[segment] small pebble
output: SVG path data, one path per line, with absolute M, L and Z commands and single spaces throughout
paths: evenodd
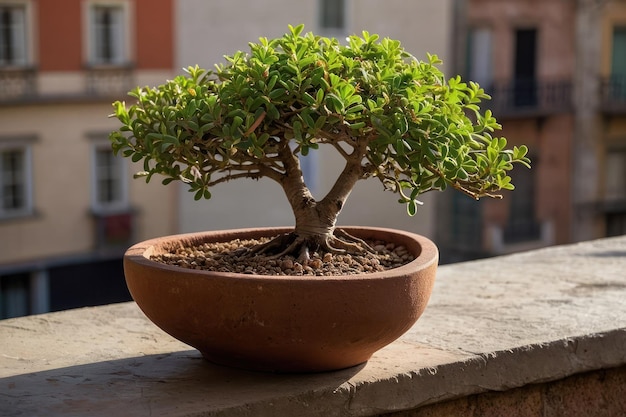
M 323 264 L 321 260 L 319 259 L 314 259 L 310 261 L 309 262 L 309 266 L 314 269 L 318 269 L 322 267 Z

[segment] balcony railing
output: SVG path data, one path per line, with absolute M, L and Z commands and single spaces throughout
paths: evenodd
M 11 101 L 24 99 L 35 96 L 37 92 L 36 81 L 36 70 L 30 67 L 24 68 L 4 68 L 0 67 L 0 101 Z
M 102 96 L 108 96 L 124 94 L 132 88 L 134 84 L 133 71 L 132 66 L 111 67 L 107 66 L 105 67 L 89 67 L 86 69 L 87 79 L 87 93 L 91 95 Z
M 122 66 L 88 66 L 76 77 L 79 84 L 83 83 L 84 87 L 71 91 L 52 91 L 42 92 L 38 85 L 41 81 L 37 69 L 32 67 L 14 68 L 6 68 L 0 67 L 0 103 L 13 104 L 27 102 L 37 102 L 94 99 L 118 97 L 125 95 L 135 84 L 135 73 L 132 64 Z
M 98 249 L 109 249 L 126 248 L 133 240 L 135 228 L 135 216 L 133 210 L 116 213 L 94 213 L 95 239 L 95 247 Z
M 626 75 L 612 75 L 601 80 L 601 104 L 602 110 L 606 113 L 617 113 L 626 114 Z
M 545 80 L 529 79 L 522 79 L 504 82 L 496 82 L 484 89 L 493 99 L 484 104 L 500 117 L 537 117 L 566 112 L 572 110 L 572 83 L 570 79 Z
M 512 244 L 533 241 L 537 241 L 541 240 L 541 231 L 542 227 L 541 223 L 536 220 L 528 218 L 515 218 L 510 220 L 508 224 L 504 227 L 503 236 L 504 243 L 508 244 Z

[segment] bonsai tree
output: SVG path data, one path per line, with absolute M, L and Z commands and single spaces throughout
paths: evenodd
M 137 174 L 149 181 L 156 173 L 164 176 L 163 185 L 175 180 L 186 182 L 196 199 L 211 198 L 211 187 L 231 180 L 269 178 L 282 187 L 295 217 L 295 227 L 292 233 L 278 238 L 263 247 L 279 256 L 289 253 L 306 260 L 311 252 L 335 252 L 363 249 L 363 243 L 335 228 L 337 218 L 357 181 L 376 177 L 385 189 L 397 194 L 411 216 L 416 214 L 420 194 L 452 187 L 474 198 L 498 197 L 498 190 L 514 188 L 508 173 L 516 162 L 529 167 L 526 146 L 507 148 L 506 139 L 492 136 L 501 127 L 488 109 L 482 113 L 478 105 L 489 96 L 474 82 L 465 83 L 458 76 L 447 80 L 437 66 L 441 60 L 430 54 L 426 62 L 417 60 L 402 48 L 400 42 L 364 32 L 359 36 L 350 36 L 345 45 L 336 40 L 305 33 L 301 26 L 291 27 L 283 37 L 249 44 L 250 53 L 237 52 L 211 72 L 192 66 L 182 75 L 155 88 L 136 88 L 129 94 L 138 101 L 129 107 L 117 100 L 113 105 L 121 127 L 110 135 L 113 150 L 137 162 L 143 160 L 143 171 Z M 315 201 L 303 178 L 300 159 L 321 146 L 333 147 L 343 158 L 345 164 L 334 185 L 322 199 Z

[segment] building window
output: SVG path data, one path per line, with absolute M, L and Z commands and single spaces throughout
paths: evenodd
M 606 225 L 606 237 L 610 237 L 626 235 L 626 211 L 619 212 L 612 212 L 606 213 L 606 219 L 605 217 Z
M 122 157 L 114 155 L 109 145 L 95 145 L 93 152 L 93 160 L 94 174 L 93 172 L 92 203 L 95 212 L 102 212 L 123 211 L 128 209 L 128 194 L 126 176 L 126 162 Z
M 17 216 L 30 214 L 32 212 L 31 189 L 30 158 L 30 152 L 29 148 L 21 147 L 5 147 L 0 149 L 0 218 Z
M 626 202 L 626 150 L 620 150 L 618 151 L 611 151 L 607 154 L 605 167 L 606 171 L 606 201 L 622 201 Z
M 30 295 L 30 278 L 28 274 L 16 274 L 0 276 L 0 320 L 3 319 L 23 316 L 31 314 Z
M 508 217 L 508 221 L 504 229 L 504 243 L 511 244 L 533 241 L 537 241 L 541 239 L 541 224 L 538 222 L 535 209 L 536 200 L 535 183 L 535 174 L 536 170 L 521 168 L 512 173 L 513 181 L 516 190 L 506 197 L 510 198 L 510 209 Z
M 319 0 L 319 22 L 320 28 L 324 31 L 332 33 L 340 33 L 345 31 L 346 25 L 346 4 L 345 0 Z
M 493 69 L 492 58 L 492 31 L 488 28 L 481 28 L 477 27 L 469 30 L 468 37 L 466 69 L 467 78 L 478 83 L 487 90 L 490 89 L 493 80 L 492 67 Z
M 622 100 L 626 99 L 626 25 L 613 28 L 611 67 L 610 92 L 610 98 Z
M 617 236 L 626 234 L 626 150 L 620 149 L 609 151 L 605 163 L 606 174 L 605 187 L 606 190 L 605 195 L 605 207 L 606 236 Z
M 613 28 L 612 55 L 612 73 L 621 75 L 626 77 L 626 26 L 621 26 Z
M 482 231 L 483 227 L 482 216 L 482 208 L 480 202 L 473 199 L 461 193 L 453 192 L 451 195 L 452 214 L 449 220 L 449 225 L 452 238 L 456 246 L 469 252 L 470 251 L 480 252 L 482 249 Z
M 537 56 L 537 30 L 533 28 L 529 29 L 519 29 L 515 31 L 515 50 L 514 73 L 514 95 L 513 100 L 516 107 L 537 106 L 537 82 L 536 78 Z
M 22 66 L 27 64 L 27 36 L 26 19 L 27 15 L 26 8 L 26 4 L 0 4 L 0 66 Z
M 127 63 L 127 10 L 124 3 L 92 3 L 89 9 L 89 63 L 93 65 L 120 65 Z

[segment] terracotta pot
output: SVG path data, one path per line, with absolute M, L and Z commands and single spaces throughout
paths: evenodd
M 305 372 L 335 370 L 360 364 L 368 360 L 374 352 L 397 339 L 415 323 L 425 309 L 433 287 L 439 252 L 433 242 L 419 235 L 391 229 L 350 227 L 344 229 L 361 238 L 375 238 L 402 244 L 416 256 L 415 260 L 404 266 L 383 272 L 333 277 L 253 275 L 192 270 L 163 264 L 150 260 L 150 256 L 181 244 L 272 236 L 290 230 L 285 228 L 245 229 L 178 235 L 149 240 L 135 245 L 128 250 L 124 258 L 126 281 L 133 298 L 149 319 L 170 335 L 198 349 L 207 360 L 219 364 L 248 369 L 283 372 Z

